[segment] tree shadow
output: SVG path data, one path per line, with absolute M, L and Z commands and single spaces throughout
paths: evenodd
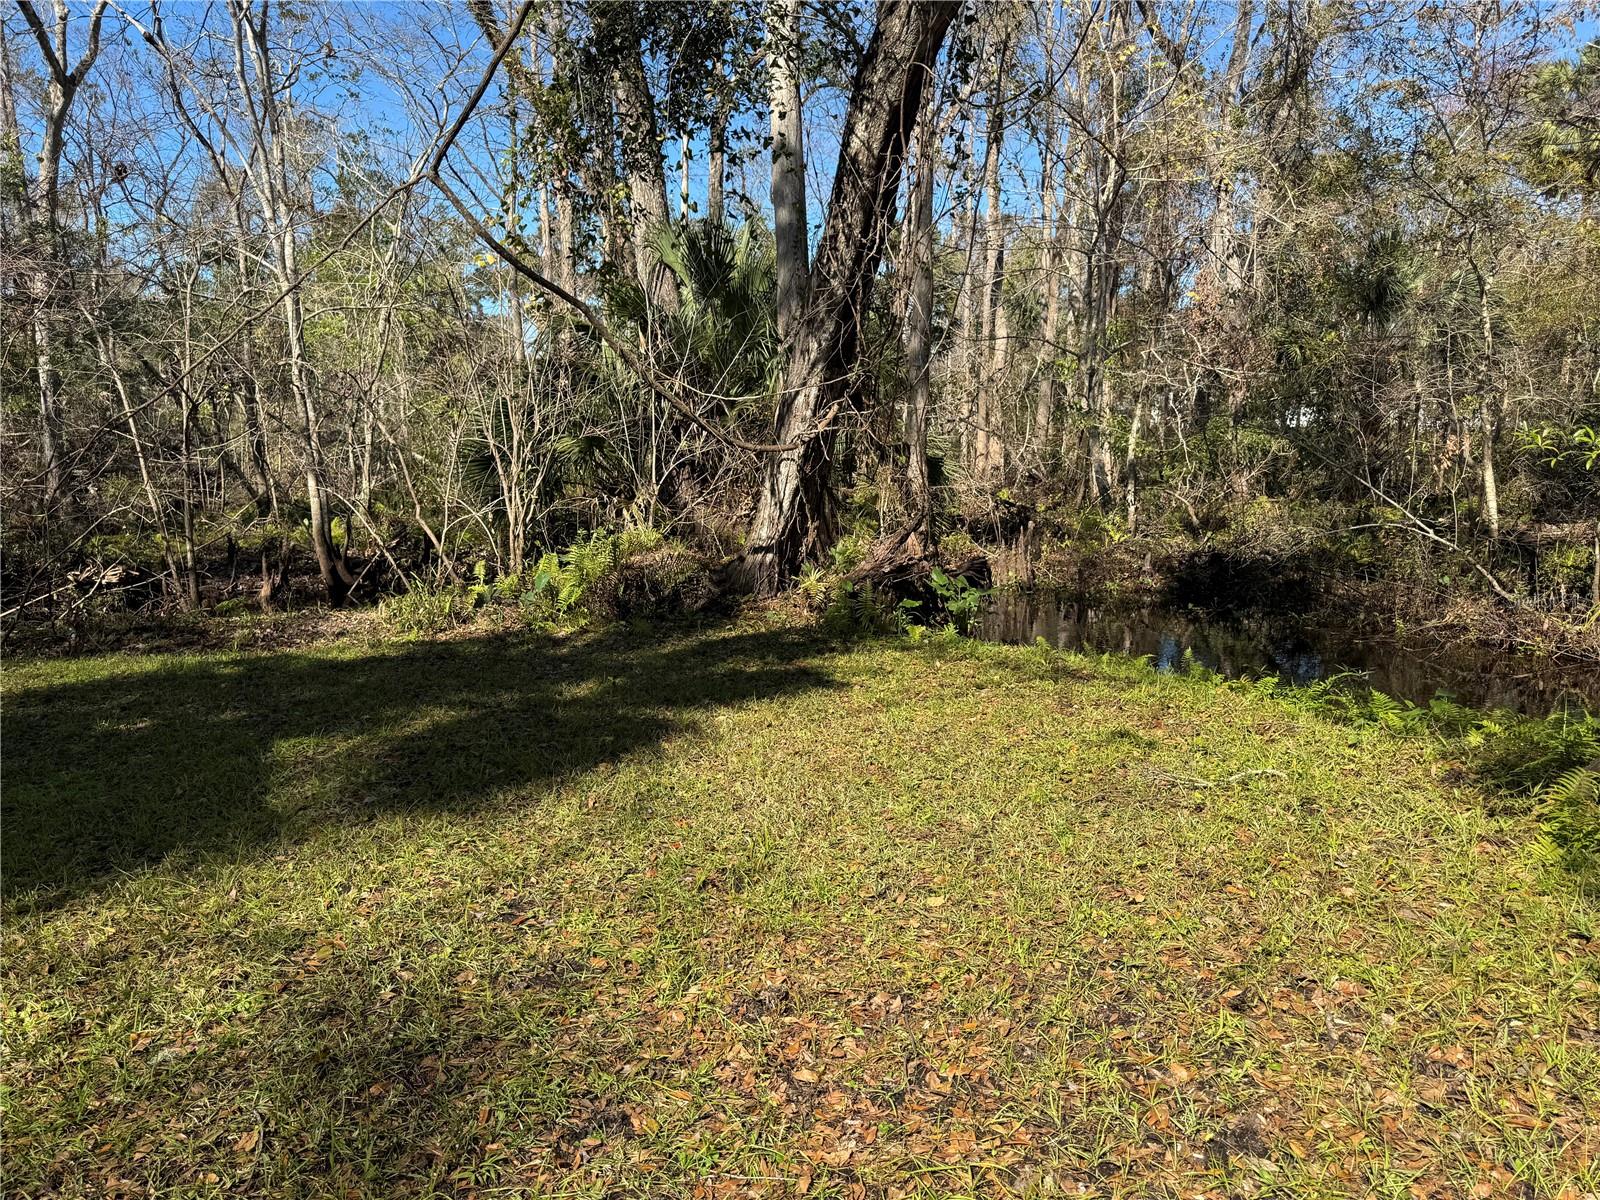
M 531 1159 L 561 1173 L 596 1155 L 611 1154 L 639 1134 L 629 1115 L 640 1110 L 641 1081 L 682 1082 L 663 1042 L 653 1031 L 647 982 L 610 974 L 577 958 L 549 963 L 532 956 L 524 974 L 497 973 L 475 982 L 495 999 L 485 1004 L 443 971 L 407 981 L 340 954 L 314 975 L 293 979 L 252 1029 L 249 1069 L 207 1048 L 165 1070 L 164 1086 L 182 1092 L 199 1080 L 250 1091 L 260 1122 L 272 1131 L 271 1144 L 255 1164 L 255 1190 L 266 1194 L 441 1195 L 454 1177 L 485 1167 L 485 1144 L 503 1139 L 519 1144 L 514 1159 L 489 1166 L 480 1180 L 506 1182 L 521 1172 L 514 1161 Z M 237 1157 L 226 1153 L 231 1131 L 210 1148 L 191 1148 L 206 1165 L 226 1173 Z M 622 1006 L 613 1018 L 595 1017 L 608 1004 Z M 660 1134 L 664 1142 L 685 1131 L 668 1129 Z
M 5 812 L 0 861 L 12 910 L 48 908 L 176 855 L 246 855 L 319 826 L 365 820 L 384 812 L 471 809 L 512 788 L 528 788 L 656 747 L 709 709 L 837 684 L 805 660 L 825 647 L 809 630 L 728 630 L 706 632 L 613 630 L 565 641 L 516 634 L 366 651 L 298 652 L 134 663 L 7 696 L 5 721 Z

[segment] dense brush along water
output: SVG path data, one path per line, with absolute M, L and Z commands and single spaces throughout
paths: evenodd
M 1191 662 L 1230 678 L 1274 676 L 1284 682 L 1302 685 L 1333 676 L 1350 676 L 1352 686 L 1365 686 L 1421 705 L 1441 694 L 1463 705 L 1543 716 L 1558 710 L 1600 712 L 1600 672 L 1591 667 L 1563 667 L 1545 658 L 1466 645 L 1444 646 L 1413 645 L 1377 630 L 1272 612 L 1207 615 L 1194 610 L 1149 606 L 1132 608 L 1101 606 L 1050 594 L 1004 591 L 989 597 L 976 632 L 984 640 L 1032 645 L 1038 638 L 1058 649 L 1148 657 L 1158 671 L 1184 670 Z

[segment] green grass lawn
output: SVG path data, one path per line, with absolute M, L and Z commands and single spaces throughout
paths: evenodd
M 833 644 L 773 617 L 695 631 L 618 630 L 562 640 L 523 635 L 243 654 L 95 658 L 9 667 L 4 706 L 5 1193 L 20 1196 L 824 1196 L 1581 1197 L 1600 1188 L 1600 921 L 1525 817 L 1496 816 L 1429 741 L 1339 725 L 1285 701 L 1139 666 L 972 645 Z

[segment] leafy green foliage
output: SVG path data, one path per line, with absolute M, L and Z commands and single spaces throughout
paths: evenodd
M 1593 762 L 1570 768 L 1544 788 L 1536 811 L 1555 844 L 1560 847 L 1565 865 L 1576 874 L 1600 879 L 1600 766 Z
M 950 625 L 963 635 L 969 634 L 982 608 L 983 601 L 990 593 L 962 576 L 951 576 L 941 567 L 936 566 L 931 573 L 930 582 L 942 613 L 948 618 Z
M 834 573 L 841 576 L 848 575 L 858 567 L 865 559 L 871 543 L 871 534 L 864 530 L 857 530 L 840 538 L 830 549 L 831 568 Z
M 1580 424 L 1567 431 L 1548 426 L 1532 427 L 1526 426 L 1519 430 L 1520 449 L 1525 453 L 1537 456 L 1547 467 L 1556 467 L 1569 462 L 1577 465 L 1586 471 L 1593 471 L 1600 463 L 1600 430 Z
M 803 564 L 794 584 L 795 591 L 805 605 L 814 610 L 819 610 L 825 606 L 832 583 L 831 576 L 817 564 L 808 562 Z
M 899 635 L 908 632 L 921 601 L 909 598 L 895 599 L 894 595 L 874 587 L 871 581 L 854 582 L 841 579 L 833 587 L 829 604 L 823 615 L 824 628 L 838 636 L 875 635 Z
M 585 621 L 598 590 L 613 585 L 618 569 L 626 562 L 660 549 L 666 542 L 660 531 L 646 527 L 631 527 L 618 532 L 595 530 L 579 537 L 563 550 L 542 553 L 531 571 L 490 576 L 487 560 L 478 560 L 466 585 L 432 589 L 419 586 L 381 602 L 380 620 L 393 633 L 413 637 L 437 633 L 472 621 L 479 610 L 516 608 L 526 622 L 537 626 Z
M 780 367 L 775 325 L 775 258 L 770 233 L 758 222 L 749 222 L 736 231 L 705 221 L 674 222 L 649 231 L 649 242 L 661 265 L 676 281 L 680 305 L 670 312 L 650 304 L 637 281 L 619 275 L 607 281 L 606 308 L 613 323 L 632 327 L 655 346 L 661 369 L 698 393 L 703 412 L 755 427 L 770 420 L 769 401 Z M 643 386 L 626 371 L 614 376 L 614 386 L 632 396 Z
M 432 589 L 417 586 L 405 592 L 385 598 L 379 606 L 380 621 L 390 630 L 399 635 L 415 637 L 438 633 L 471 620 L 473 607 L 464 590 L 455 588 Z

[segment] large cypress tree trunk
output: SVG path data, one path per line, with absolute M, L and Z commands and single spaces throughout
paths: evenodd
M 735 582 L 756 594 L 776 594 L 805 560 L 824 551 L 834 535 L 830 474 L 837 416 L 855 401 L 853 382 L 871 292 L 895 207 L 906 150 L 936 58 L 961 4 L 952 0 L 886 0 L 877 9 L 877 23 L 854 80 L 827 219 L 812 270 L 810 294 L 803 316 L 789 339 L 776 420 L 777 442 L 794 448 L 769 454 L 746 549 L 735 570 Z
M 55 355 L 55 319 L 51 311 L 66 268 L 60 219 L 59 180 L 68 113 L 83 82 L 99 54 L 101 26 L 108 2 L 97 0 L 88 15 L 89 30 L 83 52 L 74 66 L 69 55 L 68 32 L 72 11 L 64 0 L 56 0 L 50 26 L 30 0 L 18 0 L 17 6 L 36 41 L 46 67 L 46 100 L 37 174 L 31 196 L 24 177 L 21 193 L 24 219 L 33 223 L 43 251 L 28 280 L 33 310 L 31 319 L 40 417 L 40 449 L 45 478 L 44 507 L 50 510 L 62 496 L 65 483 L 65 454 L 60 406 L 60 374 Z M 22 156 L 18 122 L 13 95 L 13 69 L 8 53 L 0 54 L 0 89 L 5 93 L 0 110 L 0 154 L 15 153 L 20 169 Z

